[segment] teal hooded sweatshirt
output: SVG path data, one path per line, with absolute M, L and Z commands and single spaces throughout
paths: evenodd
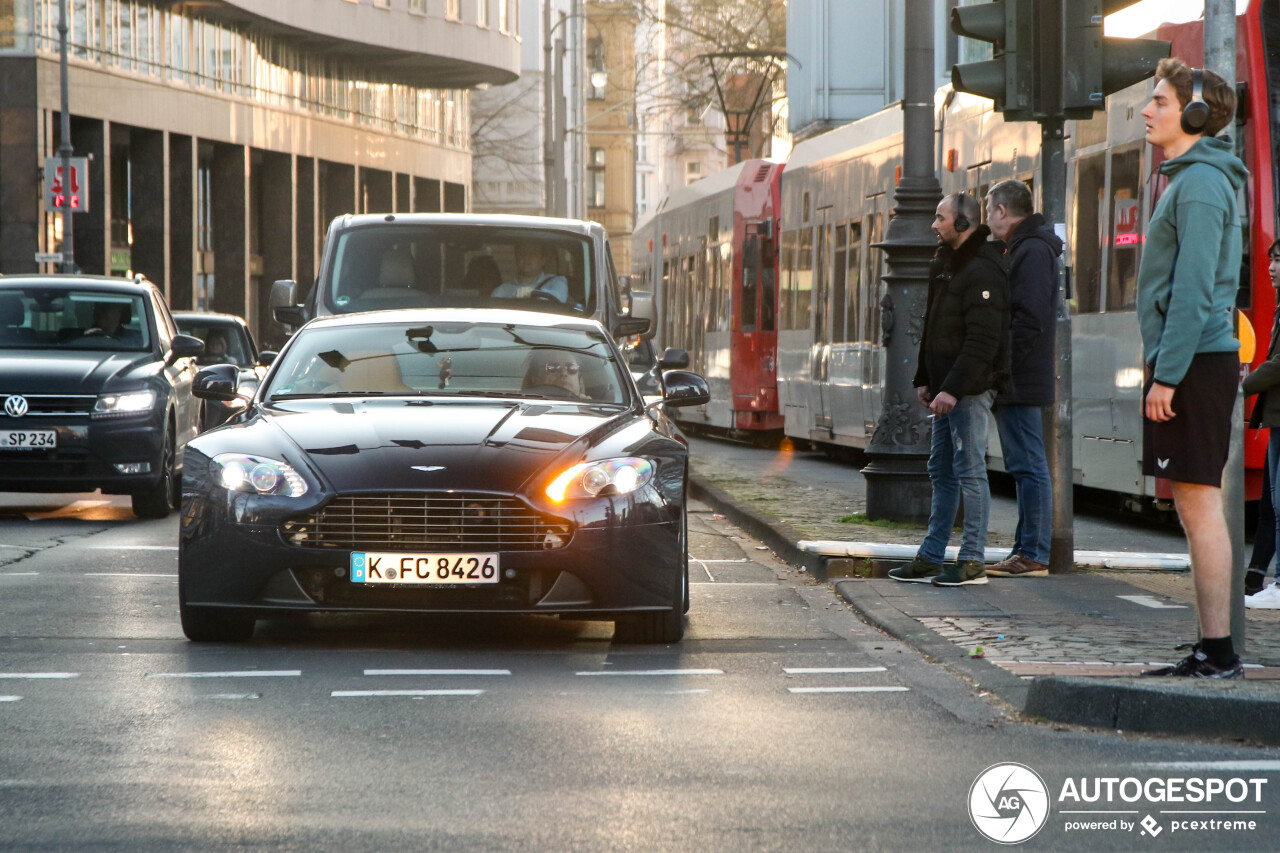
M 1236 195 L 1249 174 L 1229 139 L 1202 138 L 1181 156 L 1165 161 L 1158 170 L 1170 179 L 1152 215 L 1138 273 L 1137 305 L 1145 362 L 1152 368 L 1155 382 L 1177 387 L 1196 353 L 1235 352 L 1240 346 L 1233 333 L 1233 315 L 1241 265 L 1242 231 Z

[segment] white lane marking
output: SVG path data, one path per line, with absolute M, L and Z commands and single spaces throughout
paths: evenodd
M 13 702 L 20 701 L 23 697 L 15 695 L 2 695 L 0 698 L 0 702 Z
M 629 670 L 589 671 L 579 671 L 574 674 L 580 676 L 667 676 L 690 675 L 723 675 L 724 671 L 717 669 L 670 669 L 668 670 Z
M 1232 760 L 1188 762 L 1167 762 L 1139 763 L 1138 766 L 1156 769 L 1181 770 L 1194 770 L 1260 772 L 1280 772 L 1280 760 Z
M 86 546 L 87 549 L 96 550 L 164 550 L 177 551 L 180 546 L 148 545 L 95 545 L 91 546 Z
M 38 672 L 36 673 L 0 673 L 0 679 L 69 679 L 79 677 L 80 673 L 68 672 Z
M 863 673 L 882 672 L 887 671 L 886 667 L 878 666 L 871 667 L 842 667 L 822 668 L 818 667 L 814 668 L 790 668 L 784 667 L 783 671 L 788 674 L 830 674 L 853 673 Z
M 85 573 L 83 577 L 125 577 L 148 578 L 177 578 L 178 574 L 127 572 L 119 573 Z
M 505 669 L 364 669 L 364 676 L 408 676 L 412 675 L 433 676 L 510 676 L 512 671 Z
M 482 694 L 483 690 L 470 690 L 461 689 L 457 690 L 378 690 L 356 691 L 331 691 L 331 698 L 392 697 L 449 696 L 474 696 Z
M 218 694 L 211 694 L 195 697 L 199 699 L 214 700 L 256 700 L 261 698 L 261 694 L 257 693 L 220 693 Z
M 175 678 L 179 679 L 192 678 L 220 678 L 225 677 L 229 678 L 244 677 L 296 677 L 301 675 L 301 670 L 280 670 L 276 671 L 236 671 L 202 672 L 158 673 L 147 674 L 145 678 Z
M 690 556 L 690 559 L 697 562 L 710 564 L 717 563 L 746 563 L 750 561 L 744 558 L 734 559 L 703 559 Z
M 6 548 L 18 550 L 30 550 L 26 547 L 22 546 L 17 546 L 4 544 L 0 544 L 0 548 Z
M 0 576 L 34 576 L 40 574 L 37 572 L 10 572 L 6 573 L 0 573 Z
M 904 686 L 868 686 L 864 687 L 842 686 L 834 687 L 792 687 L 787 690 L 792 693 L 867 693 L 890 692 L 905 692 L 911 689 Z
M 714 582 L 715 585 L 721 587 L 733 586 L 768 587 L 776 587 L 780 584 L 769 582 Z M 713 585 L 711 582 L 691 582 L 690 585 Z
M 1145 607 L 1156 609 L 1186 609 L 1188 605 L 1176 604 L 1166 604 L 1149 595 L 1118 595 L 1117 597 Z

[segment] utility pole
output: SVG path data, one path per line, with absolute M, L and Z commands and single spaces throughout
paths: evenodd
M 69 101 L 68 34 L 67 0 L 60 0 L 60 16 L 58 28 L 60 40 L 60 139 L 59 153 L 61 158 L 62 182 L 62 201 L 60 206 L 62 227 L 62 253 L 61 272 L 68 274 L 78 272 L 74 258 L 74 232 L 72 202 L 72 183 L 71 160 L 74 152 L 71 141 Z
M 543 93 L 544 109 L 543 122 L 544 144 L 543 148 L 544 160 L 544 212 L 546 216 L 553 216 L 556 212 L 556 202 L 554 194 L 555 167 L 554 140 L 555 91 L 557 82 L 552 72 L 552 10 L 550 0 L 543 0 L 542 42 L 543 58 Z
M 903 174 L 894 194 L 895 208 L 883 242 L 874 245 L 887 253 L 886 295 L 881 299 L 886 372 L 883 406 L 867 450 L 868 464 L 861 470 L 867 482 L 867 515 L 871 519 L 923 522 L 929 518 L 932 490 L 926 467 L 932 431 L 924 408 L 917 403 L 914 380 L 919 339 L 913 329 L 913 316 L 923 317 L 929 282 L 929 265 L 937 243 L 930 226 L 942 193 L 934 168 L 934 0 L 907 0 L 906 19 L 911 22 L 904 36 Z
M 1246 641 L 1244 595 L 1245 558 L 1244 547 L 1244 424 L 1242 391 L 1238 389 L 1233 409 L 1229 456 L 1222 478 L 1222 496 L 1232 551 L 1231 613 L 1230 618 L 1232 640 L 1237 653 L 1243 653 Z M 1236 64 L 1236 25 L 1234 0 L 1206 0 L 1204 7 L 1204 67 L 1217 73 L 1234 85 L 1237 79 Z M 1238 332 L 1238 312 L 1233 312 Z

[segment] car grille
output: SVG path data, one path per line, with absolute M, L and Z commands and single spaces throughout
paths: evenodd
M 339 496 L 310 516 L 285 522 L 281 529 L 286 542 L 295 546 L 363 550 L 429 550 L 441 548 L 453 551 L 538 551 L 564 547 L 573 535 L 570 521 L 537 513 L 518 500 L 487 495 L 450 492 Z
M 48 395 L 20 394 L 28 403 L 27 416 L 87 415 L 91 413 L 97 398 L 92 395 Z M 10 395 L 0 392 L 0 403 Z M 0 408 L 0 419 L 9 419 Z

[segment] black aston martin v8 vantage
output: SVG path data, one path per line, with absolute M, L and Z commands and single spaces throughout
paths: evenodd
M 341 315 L 310 321 L 284 347 L 240 418 L 192 439 L 187 448 L 180 533 L 179 592 L 182 628 L 191 641 L 246 640 L 258 619 L 287 611 L 351 611 L 552 614 L 578 619 L 615 621 L 620 637 L 639 642 L 676 642 L 682 638 L 688 602 L 686 500 L 687 450 L 657 402 L 646 406 L 609 331 L 593 320 L 510 310 L 416 309 Z M 671 370 L 664 375 L 665 405 L 705 404 L 707 383 L 697 374 Z M 215 365 L 197 374 L 194 393 L 205 400 L 227 400 L 235 395 L 238 371 L 233 365 Z

